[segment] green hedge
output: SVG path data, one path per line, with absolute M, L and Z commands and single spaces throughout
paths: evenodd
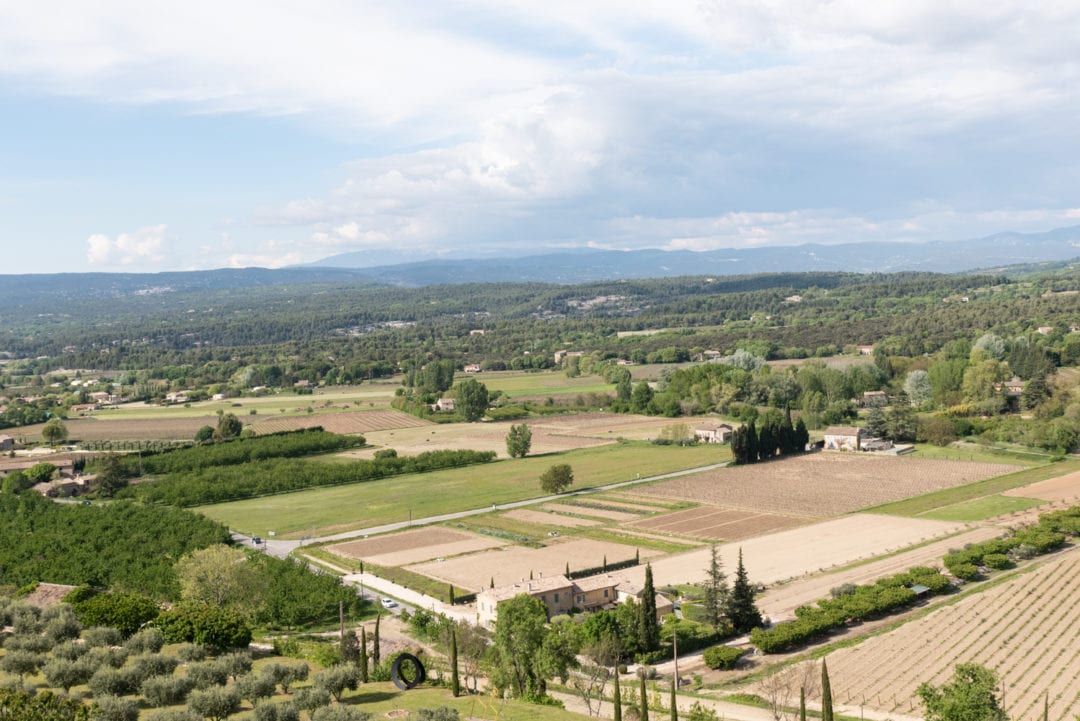
M 715 670 L 719 669 L 728 670 L 734 668 L 738 661 L 746 652 L 744 649 L 739 649 L 723 645 L 708 648 L 703 655 L 703 661 L 708 668 Z

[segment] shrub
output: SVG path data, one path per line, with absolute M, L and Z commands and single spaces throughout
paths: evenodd
M 955 563 L 950 569 L 954 576 L 962 580 L 968 581 L 972 581 L 979 578 L 979 573 L 978 569 L 974 564 L 968 563 Z
M 418 709 L 416 713 L 418 721 L 459 721 L 459 713 L 457 709 L 445 706 L 441 706 L 435 709 Z
M 331 702 L 331 694 L 325 689 L 317 687 L 307 687 L 298 690 L 294 699 L 298 707 L 304 710 L 311 712 Z
M 143 678 L 154 676 L 171 676 L 180 662 L 175 658 L 161 654 L 148 654 L 139 656 L 133 659 L 134 663 L 134 667 Z
M 172 709 L 158 712 L 149 716 L 148 721 L 204 721 L 200 715 L 189 709 Z
M 105 647 L 118 646 L 122 642 L 123 637 L 119 630 L 109 627 L 99 627 L 88 628 L 83 631 L 82 636 L 86 645 L 92 647 Z
M 359 676 L 358 669 L 350 665 L 343 665 L 329 668 L 315 675 L 313 679 L 314 686 L 326 690 L 336 701 L 340 701 L 345 690 L 355 690 L 358 684 Z
M 182 662 L 187 663 L 203 661 L 207 656 L 207 649 L 203 646 L 199 644 L 187 643 L 183 643 L 177 649 L 177 656 Z
M 128 656 L 128 652 L 123 648 L 101 647 L 91 648 L 87 658 L 95 667 L 102 667 L 119 668 L 123 667 L 127 660 Z
M 106 592 L 93 595 L 88 598 L 72 601 L 76 616 L 81 623 L 90 626 L 104 626 L 118 630 L 125 637 L 136 633 L 143 625 L 157 617 L 159 610 L 158 604 L 152 599 L 142 594 L 118 592 Z
M 192 692 L 187 703 L 190 709 L 213 721 L 223 721 L 226 717 L 239 710 L 241 702 L 238 692 L 232 688 L 213 687 L 205 690 Z
M 235 686 L 241 697 L 251 702 L 253 706 L 259 705 L 260 701 L 269 698 L 274 694 L 276 687 L 274 679 L 265 675 L 248 674 L 239 678 L 236 682 Z
M 42 670 L 47 682 L 50 687 L 61 688 L 67 693 L 71 687 L 86 683 L 91 677 L 95 670 L 93 666 L 87 662 L 71 660 L 60 658 L 55 658 L 45 664 Z
M 983 563 L 990 568 L 1000 570 L 1011 567 L 1013 564 L 1007 554 L 990 553 L 992 554 L 986 554 L 983 558 Z
M 95 703 L 99 709 L 95 718 L 99 721 L 137 721 L 139 713 L 138 706 L 132 701 L 112 696 L 105 696 L 99 697 L 95 696 Z
M 206 689 L 213 686 L 224 686 L 228 680 L 228 670 L 216 661 L 206 661 L 189 665 L 186 672 L 187 676 L 197 689 Z
M 289 689 L 292 684 L 307 680 L 309 672 L 309 668 L 306 663 L 298 664 L 290 664 L 272 663 L 263 667 L 260 674 L 271 679 L 277 684 L 281 686 L 282 693 L 289 693 Z
M 251 631 L 245 619 L 238 613 L 228 608 L 192 603 L 181 603 L 160 615 L 155 622 L 166 640 L 171 643 L 192 642 L 200 644 L 212 649 L 223 650 L 228 648 L 245 647 L 251 642 Z
M 141 693 L 149 705 L 156 707 L 177 705 L 183 703 L 195 685 L 190 678 L 180 677 L 154 676 L 144 680 L 141 687 Z
M 252 658 L 250 654 L 246 652 L 235 652 L 221 656 L 217 662 L 222 666 L 235 681 L 241 676 L 250 672 L 252 668 Z
M 57 645 L 52 650 L 52 654 L 54 658 L 62 659 L 72 661 L 78 660 L 87 654 L 90 649 L 86 644 L 69 641 Z
M 278 704 L 261 704 L 254 709 L 254 721 L 300 721 L 300 715 L 298 707 L 294 704 L 289 702 Z
M 312 721 L 368 721 L 370 718 L 370 714 L 355 708 L 348 706 L 337 705 L 333 706 L 326 706 L 316 709 L 311 716 Z
M 131 669 L 116 669 L 104 667 L 97 670 L 89 680 L 88 684 L 95 698 L 106 696 L 124 696 L 137 693 L 141 686 L 142 679 Z
M 729 646 L 721 645 L 707 649 L 703 655 L 703 661 L 707 667 L 714 670 L 719 669 L 727 670 L 735 667 L 739 659 L 744 655 L 745 651 L 741 649 L 734 648 Z
M 143 630 L 131 636 L 125 643 L 124 646 L 129 652 L 136 654 L 155 654 L 159 652 L 164 645 L 165 641 L 163 635 L 159 629 L 152 627 Z

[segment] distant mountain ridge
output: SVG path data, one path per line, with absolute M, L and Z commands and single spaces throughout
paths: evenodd
M 1060 261 L 1080 256 L 1080 225 L 1038 233 L 1007 232 L 981 238 L 947 242 L 906 243 L 892 242 L 827 245 L 814 244 L 706 251 L 668 251 L 649 249 L 632 251 L 586 250 L 565 251 L 512 258 L 436 259 L 371 267 L 371 252 L 338 254 L 302 267 L 313 268 L 347 268 L 372 281 L 405 286 L 481 282 L 549 282 L 570 284 L 600 280 L 695 275 L 741 275 L 776 272 L 846 271 L 855 273 L 917 271 L 950 273 L 1034 263 Z

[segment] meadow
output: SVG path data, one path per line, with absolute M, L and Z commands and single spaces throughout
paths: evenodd
M 351 530 L 543 496 L 537 478 L 553 463 L 569 463 L 574 471 L 575 479 L 571 491 L 722 462 L 730 457 L 728 449 L 705 446 L 658 446 L 637 442 L 625 442 L 600 447 L 575 450 L 560 454 L 498 461 L 480 466 L 403 476 L 357 484 L 333 487 L 201 507 L 194 509 L 232 528 L 264 536 L 272 529 L 281 537 L 299 537 L 313 532 L 317 535 Z

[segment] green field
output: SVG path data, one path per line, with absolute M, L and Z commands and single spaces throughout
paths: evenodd
M 1072 460 L 1030 468 L 966 485 L 934 492 L 920 496 L 863 510 L 863 512 L 903 516 L 916 516 L 923 517 L 932 512 L 990 496 L 1039 481 L 1064 475 L 1080 470 L 1080 461 Z
M 920 518 L 939 520 L 968 522 L 985 520 L 1013 512 L 1025 510 L 1048 503 L 1042 500 L 998 495 L 991 495 L 946 506 L 921 514 Z
M 916 445 L 916 457 L 951 460 L 1015 464 L 1013 465 L 1041 466 L 1050 462 L 1050 455 L 1041 453 L 1004 450 L 997 450 L 970 444 L 958 446 L 954 445 L 943 447 L 921 443 Z
M 318 535 L 386 524 L 420 518 L 542 496 L 538 481 L 540 474 L 554 463 L 570 463 L 575 475 L 574 490 L 707 465 L 728 460 L 729 450 L 706 446 L 656 446 L 641 442 L 627 442 L 549 455 L 497 461 L 488 464 L 422 474 L 407 475 L 374 481 L 201 507 L 195 509 L 233 529 L 264 536 L 273 529 L 280 537 L 298 537 L 313 531 Z

